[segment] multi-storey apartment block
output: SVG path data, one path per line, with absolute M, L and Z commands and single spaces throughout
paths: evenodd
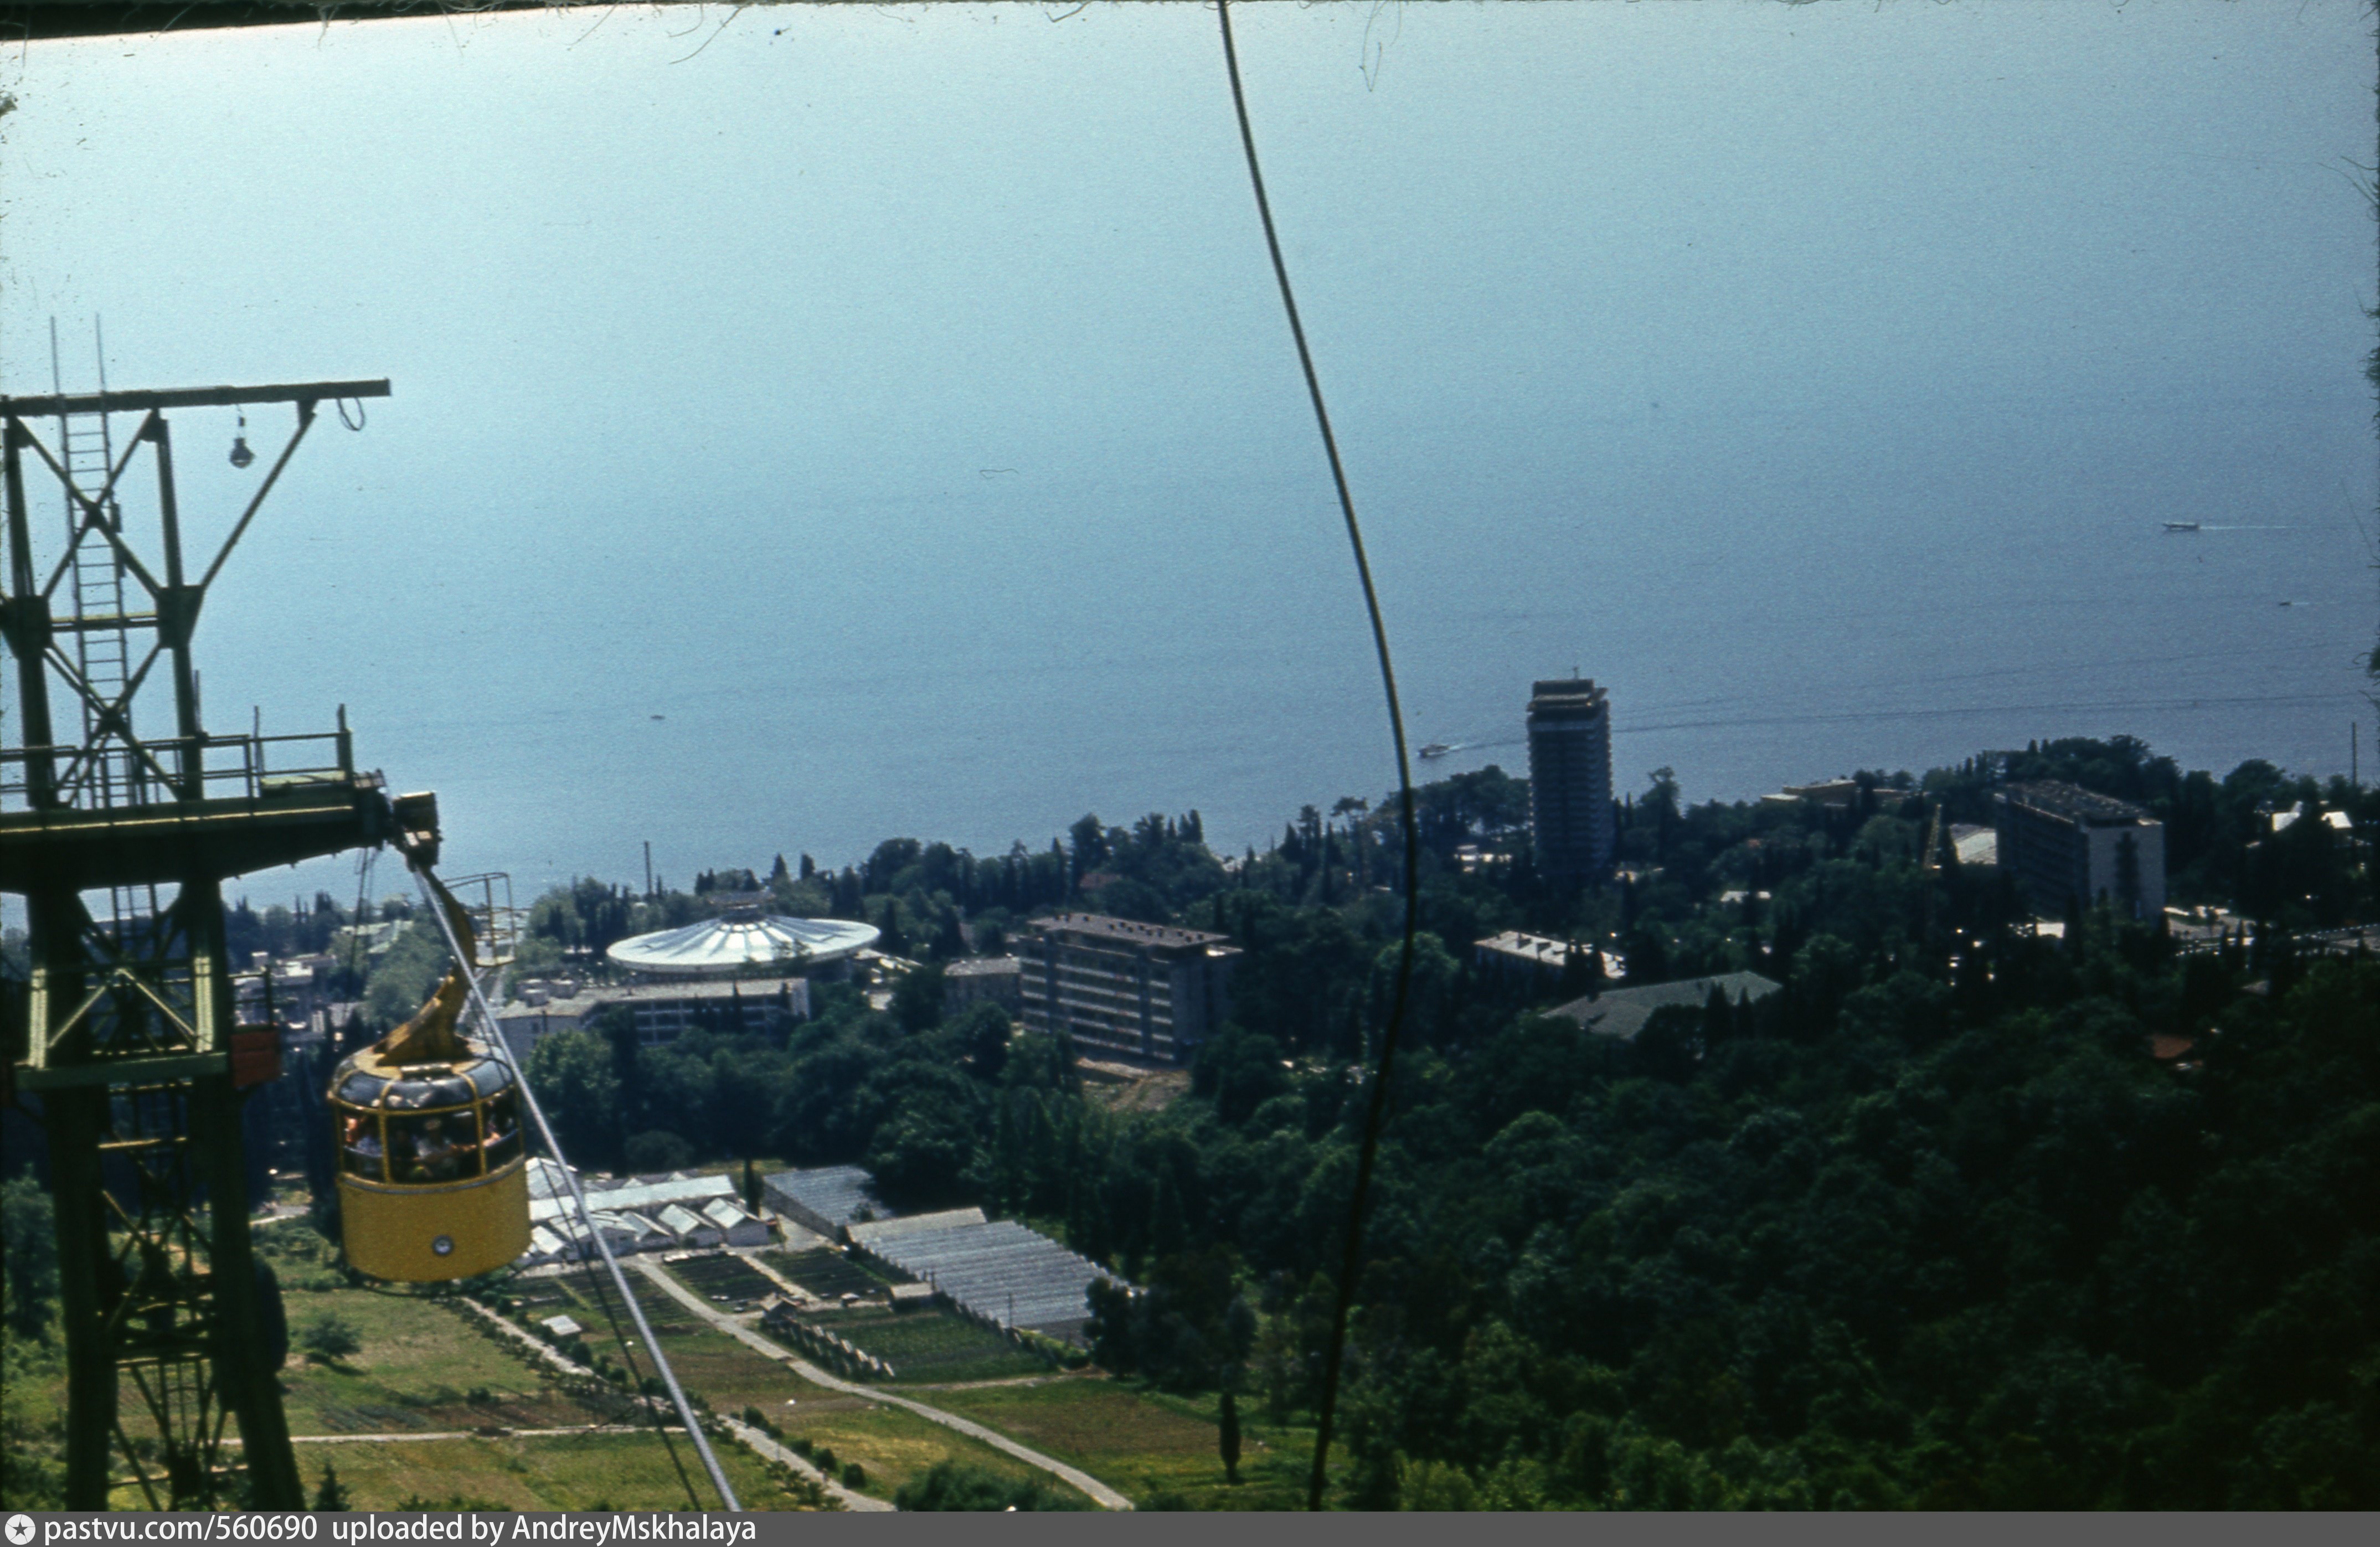
M 2107 900 L 2122 917 L 2154 919 L 2163 911 L 2166 888 L 2163 825 L 2138 805 L 2063 782 L 2044 780 L 2009 784 L 1996 794 L 1997 862 L 2015 875 L 2037 910 L 2058 911 L 2071 905 L 2089 907 Z
M 1021 961 L 1022 1018 L 1027 1029 L 1044 1032 L 1065 1031 L 1082 1051 L 1101 1051 L 1156 1060 L 1181 1061 L 1219 1027 L 1229 1013 L 1229 979 L 1241 951 L 1223 936 L 1100 915 L 1069 913 L 1032 922 L 1033 937 L 1014 942 Z

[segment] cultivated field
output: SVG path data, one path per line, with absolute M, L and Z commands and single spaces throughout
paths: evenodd
M 756 1304 L 783 1291 L 780 1286 L 735 1256 L 722 1255 L 666 1263 L 664 1269 L 705 1299 L 728 1306 L 742 1303 Z
M 332 1467 L 353 1507 L 391 1509 L 410 1500 L 516 1509 L 682 1508 L 686 1493 L 657 1434 L 613 1426 L 650 1420 L 613 1389 L 563 1371 L 498 1333 L 460 1303 L 395 1287 L 353 1287 L 328 1267 L 328 1245 L 294 1221 L 272 1231 L 294 1349 L 279 1378 L 310 1498 Z M 852 1462 L 863 1468 L 860 1491 L 889 1500 L 903 1483 L 945 1459 L 1064 1490 L 1052 1477 L 990 1446 L 894 1406 L 822 1387 L 717 1329 L 632 1271 L 639 1302 L 686 1386 L 722 1415 L 762 1411 L 783 1436 L 832 1456 L 837 1477 Z M 992 1334 L 940 1310 L 892 1315 L 873 1308 L 829 1315 L 900 1365 L 952 1379 L 1047 1371 Z M 584 1327 L 589 1350 L 623 1363 L 591 1273 L 515 1279 L 504 1292 L 535 1317 L 567 1312 Z M 10 1420 L 31 1430 L 50 1423 L 64 1403 L 63 1360 L 18 1357 L 3 1397 Z M 739 1493 L 758 1508 L 795 1505 L 765 1464 L 733 1444 L 719 1448 Z M 698 1294 L 734 1294 L 750 1269 L 729 1258 L 674 1265 Z M 322 1322 L 340 1323 L 356 1339 L 353 1352 L 308 1360 L 305 1334 Z M 139 1443 L 146 1432 L 145 1409 L 128 1385 L 121 1406 L 127 1432 Z M 679 1456 L 708 1503 L 710 1497 L 689 1444 L 678 1436 Z M 606 1276 L 602 1281 L 629 1340 L 638 1339 Z M 933 1391 L 928 1400 L 960 1411 L 951 1398 L 985 1393 Z M 112 1501 L 120 1508 L 146 1507 L 135 1486 Z M 851 1267 L 838 1253 L 816 1253 L 820 1266 Z M 637 1348 L 639 1373 L 652 1373 L 650 1355 Z M 1005 1425 L 997 1413 L 965 1415 Z M 883 1281 L 852 1268 L 871 1287 Z
M 1050 1368 L 1046 1361 L 1024 1350 L 998 1333 L 939 1305 L 897 1312 L 875 1306 L 823 1312 L 813 1318 L 817 1324 L 892 1365 L 898 1384 L 969 1382 L 1045 1374 Z
M 294 1339 L 321 1318 L 334 1318 L 358 1333 L 360 1348 L 327 1363 L 295 1351 L 279 1378 L 309 1498 L 333 1466 L 353 1507 L 389 1509 L 415 1498 L 438 1505 L 454 1497 L 500 1509 L 684 1508 L 687 1494 L 656 1434 L 589 1432 L 639 1417 L 625 1399 L 599 1390 L 582 1396 L 565 1387 L 568 1378 L 542 1362 L 532 1364 L 477 1328 L 468 1311 L 404 1292 L 344 1288 L 291 1293 L 285 1300 Z M 732 1444 L 718 1449 L 739 1495 L 758 1507 L 797 1508 L 764 1464 Z M 135 1392 L 128 1386 L 121 1402 L 128 1432 L 137 1440 L 152 1432 Z M 706 1506 L 714 1502 L 689 1445 L 681 1435 L 677 1446 Z M 146 1508 L 140 1489 L 119 1489 L 112 1502 L 119 1508 Z M 509 1430 L 568 1430 L 566 1433 L 509 1434 Z M 426 1440 L 411 1436 L 435 1433 L 468 1437 Z
M 847 1292 L 866 1296 L 881 1294 L 890 1281 L 848 1254 L 829 1249 L 815 1249 L 797 1252 L 771 1251 L 763 1254 L 769 1264 L 820 1299 L 835 1299 Z

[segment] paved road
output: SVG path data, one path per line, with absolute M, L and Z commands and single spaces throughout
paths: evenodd
M 640 1434 L 653 1432 L 650 1426 L 617 1424 L 593 1424 L 553 1428 L 502 1429 L 490 1433 L 478 1431 L 438 1432 L 419 1431 L 407 1432 L 291 1435 L 292 1444 L 338 1444 L 414 1442 L 571 1436 L 589 1434 Z M 238 1436 L 225 1436 L 224 1444 L 236 1445 L 245 1443 Z M 683 1425 L 669 1425 L 674 1432 L 684 1433 Z
M 667 1275 L 657 1263 L 637 1257 L 628 1263 L 709 1323 L 822 1387 L 871 1401 L 894 1406 L 988 1444 L 1018 1459 L 1057 1476 L 1110 1510 L 1130 1511 L 1134 1506 L 1129 1498 L 1087 1473 L 1026 1446 L 1002 1433 L 973 1421 L 880 1388 L 846 1382 L 808 1362 L 750 1326 L 723 1312 Z

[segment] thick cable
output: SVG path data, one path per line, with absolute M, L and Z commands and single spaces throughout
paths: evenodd
M 589 1278 L 605 1323 L 625 1362 L 632 1389 L 631 1407 L 649 1415 L 672 1467 L 695 1511 L 702 1508 L 700 1497 L 676 1449 L 660 1408 L 645 1396 L 643 1381 L 634 1349 L 634 1341 L 624 1333 L 603 1275 L 596 1274 Z M 494 1038 L 498 1058 L 514 1075 L 516 1084 L 527 1085 L 521 1071 L 511 1058 L 509 1044 Z M 549 1138 L 548 1147 L 555 1163 L 567 1168 L 567 1158 Z M 491 968 L 492 979 L 497 970 Z
M 631 1403 L 636 1409 L 648 1414 L 664 1448 L 665 1454 L 693 1508 L 701 1511 L 700 1496 L 684 1465 L 660 1408 L 647 1398 L 632 1340 L 623 1332 L 613 1305 L 613 1295 L 601 1273 L 588 1278 L 613 1342 L 625 1362 L 632 1391 Z M 557 1165 L 566 1166 L 566 1158 L 556 1149 L 552 1155 Z M 506 1060 L 517 1079 L 519 1070 Z
M 364 946 L 365 911 L 370 876 L 376 864 L 379 849 L 367 848 L 358 863 L 358 900 L 350 927 L 351 944 L 346 969 L 356 981 L 355 990 L 360 995 L 361 975 L 359 970 Z M 332 1037 L 333 1052 L 336 1053 L 336 1037 Z
M 477 1012 L 489 1046 L 508 1069 L 573 1200 L 577 1215 L 619 1290 L 636 1327 L 644 1339 L 674 1404 L 727 1511 L 740 1513 L 743 1509 L 601 1228 L 597 1227 L 575 1172 L 571 1170 L 529 1082 L 504 1040 L 439 895 L 432 889 L 428 865 L 414 862 L 412 867 L 430 914 L 435 920 L 460 969 L 471 1007 Z
M 669 1455 L 669 1468 L 678 1475 L 678 1487 L 686 1491 L 686 1503 L 702 1510 L 702 1494 L 695 1492 L 695 1481 L 686 1474 L 686 1463 L 678 1455 L 678 1443 L 669 1437 L 669 1424 L 662 1420 L 662 1411 L 645 1394 L 645 1380 L 636 1367 L 636 1340 L 619 1328 L 619 1315 L 612 1307 L 612 1290 L 606 1290 L 602 1273 L 587 1278 L 595 1292 L 595 1302 L 608 1329 L 612 1327 L 612 1342 L 627 1367 L 632 1406 L 652 1419 L 652 1432 L 662 1439 L 662 1452 Z M 512 1054 L 512 1046 L 497 1032 L 487 1042 L 530 1103 L 537 1099 L 528 1089 L 528 1077 Z M 538 1110 L 538 1129 L 545 1137 L 545 1149 L 564 1173 L 569 1173 L 569 1157 L 563 1152 L 561 1143 Z M 658 1364 L 667 1364 L 650 1328 L 645 1328 L 645 1341 Z M 581 1224 L 592 1241 L 603 1237 L 581 1203 Z M 635 1295 L 620 1286 L 629 1305 L 638 1304 Z M 643 1328 L 643 1318 L 635 1322 Z
M 1324 1507 L 1328 1457 L 1343 1362 L 1346 1331 L 1362 1261 L 1363 1226 L 1390 1085 L 1390 1075 L 1406 1012 L 1418 925 L 1418 846 L 1415 804 L 1404 725 L 1384 621 L 1351 493 L 1275 228 L 1250 123 L 1226 0 L 1218 0 L 1218 15 L 1232 100 L 1252 186 L 1272 265 L 1332 477 L 1368 615 L 1395 747 L 1403 843 L 1403 925 L 1390 1007 L 1366 1112 L 1326 1362 L 1307 1504 L 1315 1512 Z

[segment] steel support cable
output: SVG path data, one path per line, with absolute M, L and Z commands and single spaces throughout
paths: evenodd
M 631 1340 L 623 1332 L 613 1308 L 611 1291 L 605 1287 L 601 1275 L 591 1279 L 601 1311 L 625 1362 L 636 1391 L 632 1404 L 653 1418 L 656 1432 L 693 1508 L 701 1510 L 700 1495 L 685 1468 L 659 1410 L 645 1398 Z M 517 1076 L 519 1071 L 510 1059 L 500 1054 L 498 1059 Z M 374 1290 L 399 1298 L 419 1298 L 393 1290 Z M 567 1164 L 557 1150 L 555 1156 L 557 1164 Z
M 1418 847 L 1415 796 L 1405 731 L 1384 621 L 1355 510 L 1276 232 L 1251 127 L 1229 12 L 1229 0 L 1217 0 L 1225 63 L 1249 175 L 1272 266 L 1328 460 L 1367 611 L 1396 753 L 1403 845 L 1403 922 L 1390 1008 L 1367 1100 L 1326 1361 L 1307 1501 L 1310 1511 L 1324 1507 L 1329 1452 L 1342 1368 L 1347 1326 L 1362 1261 L 1363 1224 L 1389 1097 L 1392 1068 L 1407 1009 L 1418 921 Z
M 441 900 L 432 888 L 428 866 L 416 863 L 412 867 L 430 915 L 435 919 L 462 974 L 471 1008 L 476 1011 L 491 1049 L 510 1070 L 527 1107 L 570 1193 L 581 1225 L 586 1228 L 620 1293 L 715 1488 L 728 1512 L 743 1512 L 738 1500 L 601 1230 L 596 1225 L 583 1191 L 521 1067 L 511 1056 Z
M 623 1332 L 610 1289 L 605 1287 L 603 1275 L 595 1274 L 590 1279 L 599 1307 L 616 1347 L 620 1349 L 632 1386 L 631 1405 L 651 1417 L 657 1436 L 661 1439 L 669 1460 L 693 1509 L 701 1510 L 700 1497 L 678 1453 L 659 1408 L 647 1398 L 631 1339 Z M 521 1072 L 510 1058 L 507 1044 L 498 1057 L 522 1084 Z M 566 1158 L 549 1138 L 553 1160 L 566 1168 Z
M 612 1291 L 605 1286 L 603 1275 L 595 1275 L 590 1280 L 601 1313 L 625 1362 L 632 1386 L 631 1404 L 650 1416 L 670 1462 L 693 1508 L 702 1509 L 699 1493 L 688 1475 L 660 1410 L 646 1396 L 632 1340 L 624 1334 L 613 1306 Z M 504 1050 L 498 1056 L 526 1092 L 526 1080 L 499 1035 L 491 1039 Z M 567 1170 L 566 1157 L 547 1130 L 547 1145 L 556 1164 Z M 646 1339 L 654 1349 L 657 1360 L 665 1362 L 649 1331 Z M 591 1237 L 596 1234 L 592 1220 L 581 1217 Z M 638 1303 L 629 1296 L 630 1305 Z

